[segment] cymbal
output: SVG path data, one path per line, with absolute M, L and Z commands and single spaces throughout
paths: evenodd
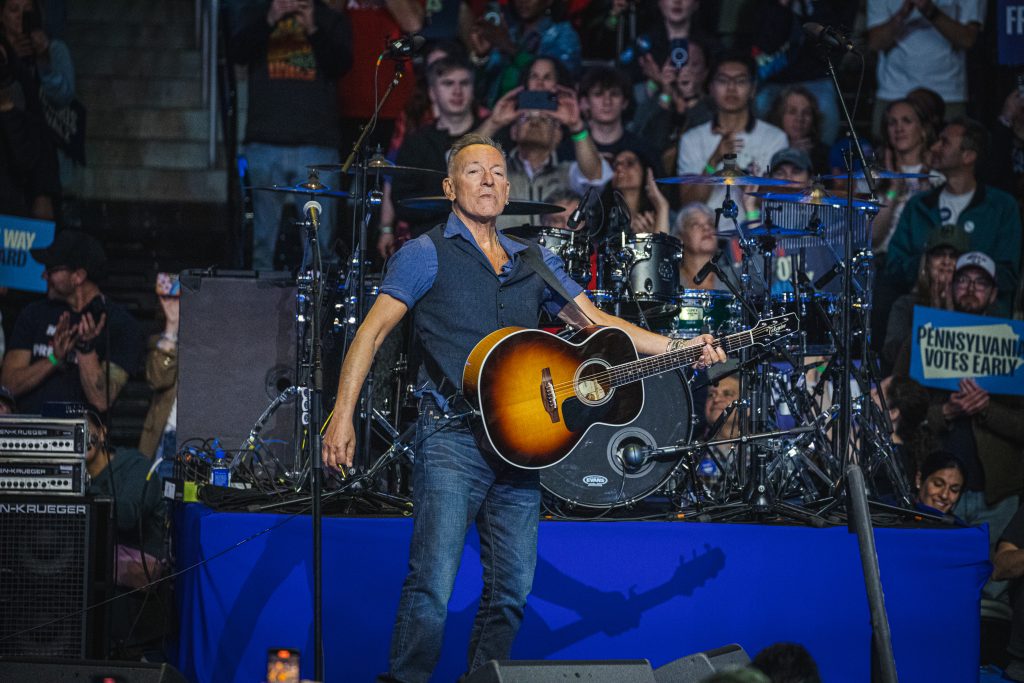
M 847 207 L 847 202 L 846 198 L 832 196 L 820 187 L 816 187 L 808 192 L 800 193 L 760 192 L 749 192 L 748 195 L 758 197 L 763 200 L 784 203 L 825 206 L 840 207 Z M 865 210 L 877 210 L 881 205 L 877 203 L 854 199 L 853 208 Z
M 403 177 L 408 176 L 434 176 L 441 178 L 447 174 L 436 170 L 396 165 L 381 155 L 374 155 L 366 164 L 366 171 L 373 175 L 382 175 Z M 311 164 L 306 166 L 311 170 L 323 172 L 342 172 L 343 164 L 329 163 L 331 164 Z M 360 166 L 354 164 L 345 172 L 350 175 L 358 175 L 362 170 Z
M 656 179 L 656 183 L 667 184 L 694 185 L 714 185 L 718 186 L 735 185 L 782 186 L 792 186 L 796 184 L 788 180 L 746 175 L 741 171 L 730 169 L 725 169 L 720 172 L 712 175 L 692 174 L 685 174 L 680 176 L 660 178 Z
M 926 173 L 908 173 L 891 171 L 879 169 L 870 169 L 870 174 L 873 179 L 881 180 L 900 179 L 923 179 L 932 177 L 932 174 Z M 845 173 L 833 174 L 818 176 L 823 180 L 846 180 L 850 174 Z M 862 181 L 865 177 L 863 170 L 857 171 L 852 174 L 853 179 Z
M 347 192 L 339 190 L 335 190 L 314 180 L 311 180 L 306 182 L 295 185 L 251 186 L 243 189 L 248 189 L 305 195 L 313 197 L 346 198 L 350 196 Z
M 506 216 L 547 214 L 563 212 L 565 208 L 560 205 L 528 200 L 521 200 L 511 199 L 501 213 Z M 452 201 L 443 196 L 429 196 L 425 197 L 414 197 L 398 201 L 398 205 L 404 208 L 421 211 L 444 212 L 451 210 Z
M 758 237 L 762 236 L 777 237 L 815 237 L 819 235 L 816 231 L 800 228 L 792 228 L 771 224 L 765 225 L 759 221 L 751 221 L 744 224 L 743 229 L 744 234 L 750 237 Z

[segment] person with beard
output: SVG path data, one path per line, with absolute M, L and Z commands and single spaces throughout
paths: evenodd
M 510 136 L 514 145 L 507 156 L 508 177 L 511 184 L 511 197 L 517 200 L 541 201 L 555 191 L 569 189 L 582 197 L 588 187 L 599 189 L 609 182 L 613 175 L 611 166 L 601 155 L 582 119 L 576 94 L 572 89 L 560 85 L 555 87 L 558 107 L 554 110 L 519 110 L 516 97 L 524 89 L 518 86 L 498 100 L 491 115 L 478 130 L 481 135 L 492 138 L 505 127 L 510 126 Z M 575 161 L 562 159 L 556 151 L 563 137 L 563 129 L 573 141 Z M 502 229 L 522 224 L 524 216 L 498 216 L 498 228 Z M 539 216 L 531 216 L 525 221 L 537 225 L 541 222 Z
M 70 402 L 88 404 L 102 414 L 113 405 L 132 372 L 137 370 L 144 348 L 144 340 L 140 327 L 125 309 L 105 296 L 97 283 L 106 273 L 106 257 L 98 241 L 88 234 L 76 231 L 62 231 L 50 247 L 32 250 L 32 257 L 45 266 L 44 275 L 47 285 L 47 298 L 28 305 L 17 318 L 0 373 L 0 383 L 8 387 L 17 399 L 21 413 L 39 414 L 46 402 Z
M 953 454 L 963 464 L 966 475 L 963 492 L 954 510 L 955 515 L 970 525 L 988 524 L 990 540 L 993 549 L 1010 519 L 1019 507 L 1021 489 L 1024 484 L 1024 460 L 1021 456 L 1024 445 L 1024 397 L 991 395 L 972 378 L 963 378 L 956 392 L 929 389 L 929 410 L 927 423 L 943 449 Z M 991 310 L 998 296 L 996 266 L 991 257 L 975 250 L 958 258 L 953 279 L 953 307 L 955 311 L 976 315 L 987 315 Z M 983 600 L 1002 600 L 1006 584 L 989 582 L 983 590 Z
M 931 168 L 942 173 L 947 179 L 942 186 L 913 196 L 908 200 L 890 240 L 883 284 L 899 294 L 909 291 L 917 275 L 920 261 L 931 233 L 944 225 L 958 225 L 969 237 L 969 248 L 986 254 L 994 260 L 999 296 L 992 314 L 1005 316 L 1009 314 L 1020 271 L 1021 247 L 1021 222 L 1017 203 L 1011 195 L 978 181 L 976 173 L 989 149 L 987 130 L 977 122 L 966 118 L 958 118 L 947 124 L 931 148 Z

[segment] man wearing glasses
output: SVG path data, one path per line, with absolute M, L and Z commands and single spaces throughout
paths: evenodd
M 746 54 L 729 52 L 723 55 L 712 69 L 709 90 L 716 112 L 711 122 L 692 128 L 680 137 L 676 174 L 713 174 L 721 170 L 725 154 L 736 154 L 738 167 L 753 175 L 766 175 L 769 162 L 775 153 L 789 146 L 787 136 L 782 130 L 755 117 L 752 109 L 756 91 L 756 68 L 753 59 Z M 684 203 L 703 202 L 713 209 L 721 206 L 726 190 L 720 186 L 698 185 L 681 185 L 681 196 Z M 740 202 L 742 196 L 734 189 L 732 193 L 733 200 Z
M 990 541 L 993 547 L 1019 506 L 1021 485 L 1024 480 L 1024 460 L 1020 457 L 1024 446 L 1024 422 L 1021 418 L 1024 402 L 1020 396 L 995 396 L 982 389 L 973 378 L 961 379 L 959 391 L 930 390 L 930 407 L 927 422 L 940 441 L 942 448 L 954 454 L 963 464 L 967 474 L 963 493 L 953 513 L 971 525 L 989 524 Z M 952 282 L 954 311 L 976 315 L 989 315 L 998 295 L 996 263 L 986 254 L 976 250 L 964 254 L 958 259 Z M 987 583 L 982 598 L 1005 602 L 1005 582 Z M 983 608 L 995 606 L 999 603 L 983 601 Z

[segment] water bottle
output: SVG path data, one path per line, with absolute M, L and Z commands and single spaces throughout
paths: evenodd
M 215 486 L 227 487 L 230 486 L 230 470 L 228 466 L 224 449 L 220 446 L 219 441 L 215 439 L 213 443 L 214 449 L 214 458 L 211 467 L 211 476 L 210 483 Z

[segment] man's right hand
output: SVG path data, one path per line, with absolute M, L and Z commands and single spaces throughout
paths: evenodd
M 386 260 L 388 258 L 395 252 L 395 238 L 393 233 L 381 233 L 378 238 L 377 247 L 377 251 L 380 257 Z
M 352 466 L 355 451 L 356 435 L 352 420 L 348 418 L 340 418 L 336 416 L 331 419 L 327 430 L 324 434 L 322 442 L 322 459 L 325 467 L 340 470 L 342 466 L 348 468 Z
M 65 311 L 60 317 L 56 326 L 54 334 L 51 341 L 52 352 L 55 358 L 59 361 L 63 360 L 69 351 L 74 347 L 78 340 L 78 326 L 71 323 L 69 312 Z

